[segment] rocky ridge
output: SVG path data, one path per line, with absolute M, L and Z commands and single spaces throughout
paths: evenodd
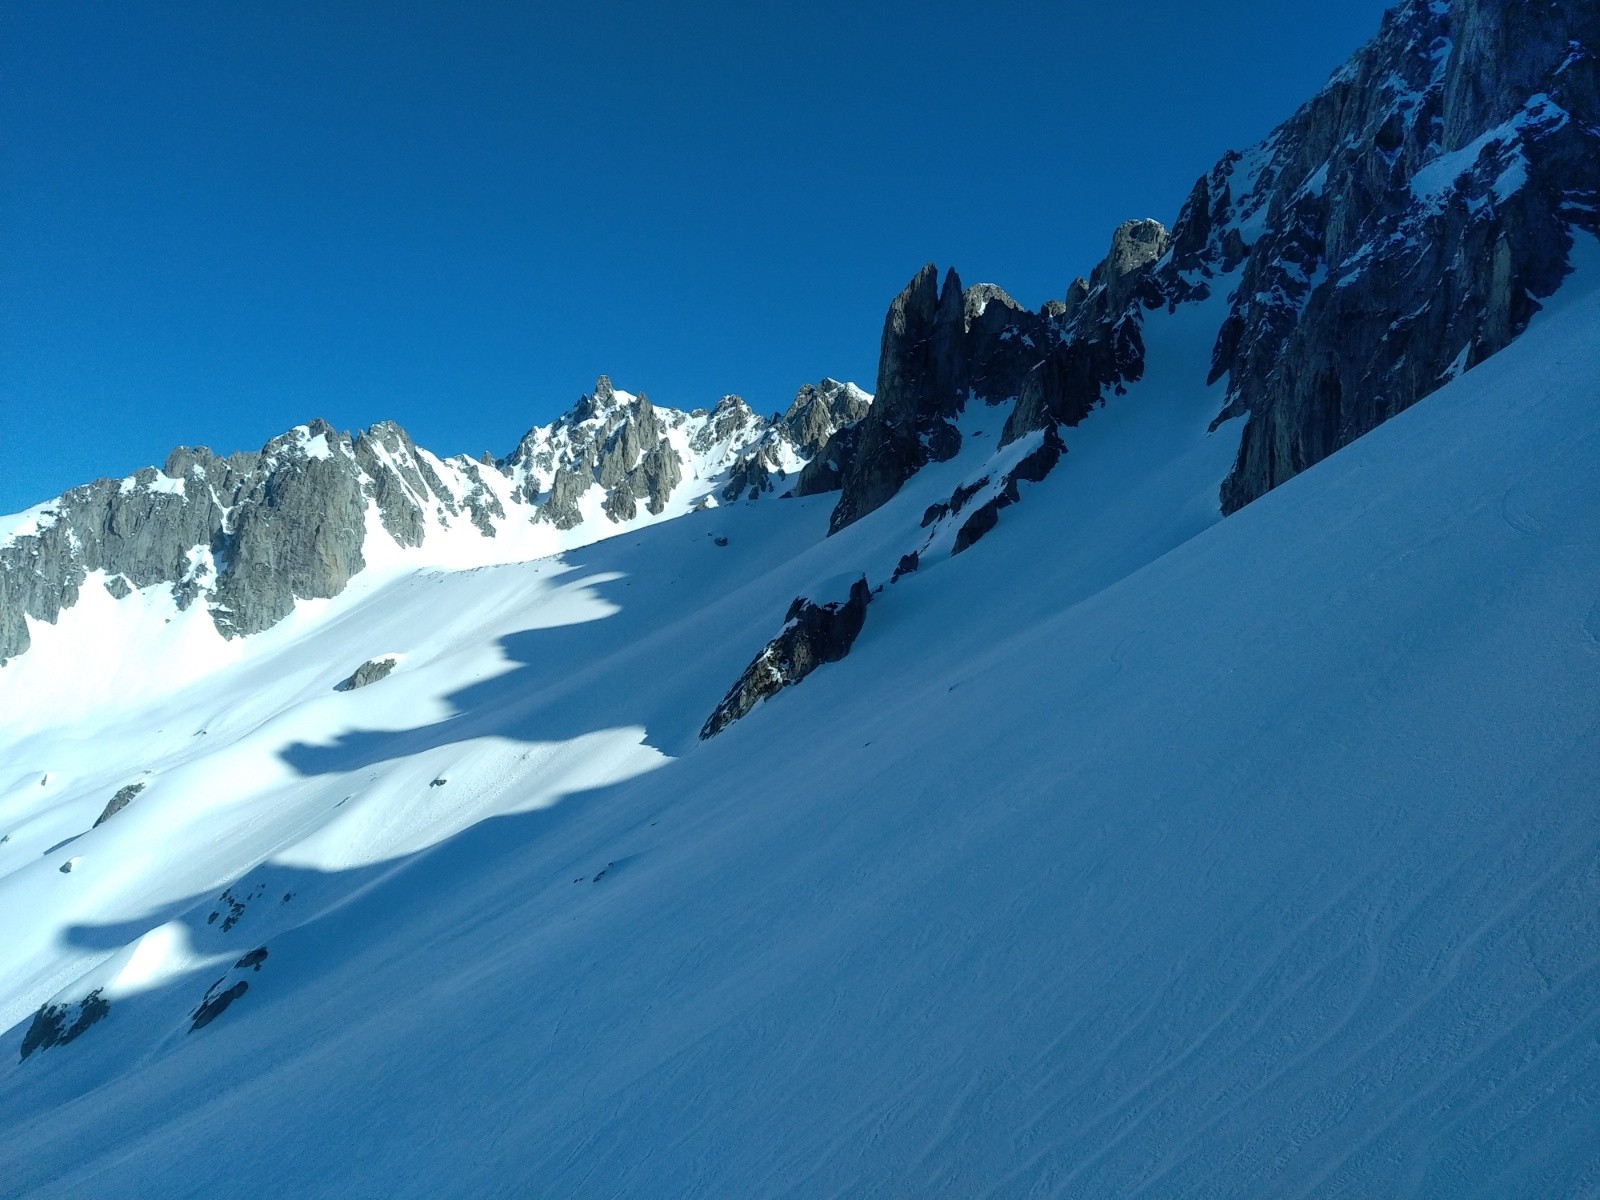
M 1245 254 L 1226 323 L 1219 332 L 1211 378 L 1228 377 L 1224 418 L 1250 413 L 1235 468 L 1223 488 L 1223 510 L 1231 512 L 1348 443 L 1510 343 L 1567 274 L 1575 229 L 1600 235 L 1600 9 L 1586 3 L 1410 0 L 1386 14 L 1380 33 L 1265 142 L 1243 155 L 1228 155 L 1197 184 L 1177 228 L 1174 272 L 1217 275 Z
M 257 452 L 220 456 L 203 447 L 175 449 L 161 468 L 148 467 L 123 480 L 98 479 L 13 518 L 0 535 L 0 665 L 30 646 L 29 620 L 54 623 L 96 579 L 118 601 L 143 589 L 167 589 L 179 611 L 203 601 L 218 631 L 228 638 L 263 632 L 290 614 L 299 600 L 335 597 L 375 558 L 388 561 L 425 548 L 466 565 L 536 556 L 598 539 L 621 527 L 698 506 L 767 494 L 798 473 L 842 424 L 859 419 L 872 401 L 866 392 L 830 379 L 803 387 L 786 413 L 760 418 L 737 396 L 727 396 L 712 410 L 675 411 L 615 388 L 605 376 L 558 421 L 531 430 L 506 458 L 435 457 L 390 421 L 350 436 L 318 420 L 277 437 Z
M 530 432 L 507 459 L 438 459 L 416 448 L 397 426 L 381 425 L 353 439 L 317 423 L 291 432 L 252 456 L 178 450 L 163 470 L 87 485 L 32 513 L 0 546 L 0 661 L 27 648 L 26 619 L 53 621 L 95 571 L 114 596 L 163 583 L 181 608 L 203 596 L 220 631 L 229 636 L 267 629 L 302 599 L 335 595 L 365 566 L 372 517 L 396 547 L 416 547 L 445 527 L 470 529 L 479 541 L 533 528 L 590 539 L 611 528 L 736 498 L 840 491 L 829 525 L 834 533 L 877 509 L 926 464 L 950 460 L 962 445 L 956 419 L 972 401 L 1010 406 L 1000 445 L 1049 430 L 1052 466 L 1071 448 L 1070 428 L 1143 374 L 1148 315 L 1223 294 L 1227 304 L 1203 387 L 1220 383 L 1217 422 L 1249 415 L 1219 506 L 1230 513 L 1403 409 L 1514 339 L 1568 272 L 1576 231 L 1600 236 L 1600 8 L 1573 0 L 1406 0 L 1386 15 L 1378 34 L 1311 100 L 1253 149 L 1227 153 L 1196 183 L 1171 230 L 1151 219 L 1123 223 L 1100 265 L 1034 312 L 989 283 L 964 288 L 957 273 L 924 266 L 891 304 L 883 328 L 875 399 L 831 380 L 801 392 L 787 414 L 762 419 L 736 396 L 689 414 L 658 408 L 603 379 L 562 419 Z
M 821 665 L 845 659 L 863 627 L 871 594 L 864 574 L 823 584 L 816 597 L 796 597 L 788 608 L 783 629 L 762 648 L 705 722 L 699 735 L 702 740 L 712 738 L 778 692 L 799 683 Z M 842 598 L 826 598 L 833 592 L 843 592 Z
M 1155 265 L 1168 248 L 1169 234 L 1159 222 L 1146 219 L 1127 221 L 1114 232 L 1109 253 L 1087 279 L 1074 280 L 1064 301 L 1050 300 L 1037 311 L 1027 310 L 992 283 L 964 288 L 953 267 L 939 286 L 937 267 L 926 264 L 891 304 L 883 332 L 875 403 L 863 420 L 813 461 L 801 478 L 801 493 L 836 483 L 843 491 L 829 526 L 834 533 L 884 504 L 922 466 L 954 457 L 962 439 L 953 419 L 971 402 L 1013 406 L 1001 440 L 1003 445 L 1034 429 L 1075 424 L 1101 400 L 1106 389 L 1141 377 L 1143 355 L 1139 313 L 1143 304 L 1159 305 L 1166 299 L 1155 282 Z
M 842 433 L 803 473 L 800 491 L 842 488 L 830 529 L 838 531 L 881 505 L 924 465 L 950 458 L 960 446 L 954 419 L 971 400 L 1012 404 L 1001 444 L 1038 429 L 1070 427 L 1143 374 L 1145 314 L 1227 293 L 1228 313 L 1217 332 L 1208 385 L 1227 379 L 1216 424 L 1249 413 L 1234 468 L 1221 488 L 1220 507 L 1230 513 L 1415 402 L 1514 339 L 1568 272 L 1577 229 L 1600 237 L 1600 8 L 1574 0 L 1407 0 L 1386 14 L 1379 32 L 1318 94 L 1257 147 L 1227 154 L 1196 183 L 1170 232 L 1152 219 L 1125 222 L 1101 264 L 1035 313 L 990 284 L 963 289 L 953 269 L 940 287 L 935 267 L 924 266 L 891 305 L 883 334 L 876 403 L 863 421 Z

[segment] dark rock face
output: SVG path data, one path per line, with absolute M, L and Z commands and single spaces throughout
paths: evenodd
M 833 533 L 882 505 L 925 463 L 950 459 L 959 449 L 960 435 L 948 419 L 958 414 L 966 398 L 962 345 L 965 329 L 961 283 L 953 270 L 948 273 L 941 293 L 934 264 L 925 265 L 891 304 L 882 335 L 875 401 L 854 440 L 853 451 L 840 474 L 843 493 L 829 523 Z
M 964 551 L 997 526 L 1000 510 L 1016 502 L 1018 498 L 1015 488 L 1008 488 L 985 503 L 973 512 L 958 530 L 951 552 L 953 556 Z
M 1142 329 L 1144 312 L 1175 301 L 1175 289 L 1157 270 L 1172 241 L 1160 223 L 1147 219 L 1124 222 L 1114 233 L 1108 255 L 1092 272 L 1088 280 L 1076 280 L 1070 288 L 1059 335 L 1049 342 L 1037 365 L 1024 377 L 1016 403 L 1001 434 L 1002 446 L 1033 430 L 1076 425 L 1111 391 L 1143 378 L 1144 348 Z
M 252 950 L 240 958 L 229 972 L 212 984 L 191 1016 L 190 1034 L 210 1024 L 250 989 L 247 979 L 237 978 L 229 985 L 228 980 L 238 972 L 260 972 L 262 964 L 269 956 L 269 950 L 263 945 Z
M 794 490 L 796 496 L 806 496 L 841 490 L 843 483 L 845 466 L 854 461 L 864 422 L 856 421 L 837 430 L 801 471 Z
M 1042 443 L 1023 457 L 1003 478 L 998 492 L 973 512 L 957 531 L 951 552 L 952 556 L 966 550 L 997 526 L 1000 512 L 1020 501 L 1019 482 L 1040 482 L 1055 468 L 1066 450 L 1055 425 L 1046 426 Z M 962 497 L 962 504 L 956 504 L 954 495 L 949 510 L 951 515 L 958 513 L 966 500 L 988 483 L 987 477 Z
M 708 740 L 745 715 L 760 702 L 803 679 L 822 664 L 844 659 L 862 629 L 871 595 L 864 576 L 852 583 L 846 601 L 818 604 L 798 597 L 788 610 L 784 630 L 758 654 L 704 724 L 699 736 Z
M 335 690 L 340 691 L 349 691 L 364 687 L 387 678 L 399 661 L 391 656 L 366 661 L 344 680 L 337 684 Z
M 803 385 L 786 412 L 776 418 L 730 468 L 729 481 L 722 493 L 723 500 L 752 499 L 786 482 L 797 458 L 805 461 L 793 491 L 801 496 L 838 488 L 837 471 L 826 468 L 827 453 L 868 410 L 873 399 L 851 384 L 825 377 L 820 383 Z
M 1228 377 L 1227 417 L 1250 413 L 1235 466 L 1223 488 L 1223 508 L 1231 512 L 1353 440 L 1501 348 L 1517 335 L 1566 274 L 1573 226 L 1600 233 L 1600 7 L 1570 0 L 1515 4 L 1487 0 L 1413 1 L 1386 14 L 1380 34 L 1245 162 L 1232 155 L 1198 183 L 1179 223 L 1178 260 L 1192 269 L 1216 272 L 1243 256 L 1240 226 L 1252 218 L 1261 232 L 1251 244 L 1214 357 L 1213 378 Z
M 37 1010 L 21 1044 L 20 1061 L 25 1061 L 33 1052 L 72 1042 L 109 1013 L 109 1002 L 103 998 L 101 989 L 95 989 L 80 1001 L 58 1005 L 46 1004 Z
M 891 306 L 883 334 L 876 397 L 852 444 L 818 457 L 842 464 L 835 469 L 843 492 L 829 527 L 834 532 L 880 506 L 926 463 L 946 460 L 959 450 L 959 435 L 950 421 L 973 398 L 992 404 L 1016 401 L 1001 438 L 1002 445 L 1032 430 L 1058 424 L 1074 425 L 1099 402 L 1105 389 L 1141 377 L 1144 351 L 1140 330 L 1142 309 L 1166 304 L 1168 297 L 1154 282 L 1156 266 L 1171 242 L 1165 228 L 1153 220 L 1127 221 L 1115 231 L 1107 258 L 1084 280 L 1075 281 L 1065 303 L 1052 303 L 1038 313 L 1028 312 L 995 286 L 981 283 L 963 291 L 953 269 L 938 290 L 934 266 L 924 267 Z
M 1052 427 L 1046 429 L 1040 445 L 1021 458 L 1007 474 L 1007 482 L 1013 484 L 1019 481 L 1034 483 L 1041 482 L 1055 467 L 1066 452 L 1066 447 L 1057 429 Z
M 192 1033 L 208 1025 L 224 1012 L 236 1000 L 248 991 L 249 981 L 239 980 L 228 988 L 217 990 L 217 985 L 207 992 L 201 1003 L 191 1014 L 192 1022 L 189 1032 Z
M 1075 305 L 1074 315 L 1080 328 L 1105 325 L 1122 317 L 1148 277 L 1150 268 L 1164 256 L 1171 242 L 1169 232 L 1158 222 L 1149 218 L 1125 221 L 1114 231 L 1108 255 L 1092 272 Z
M 145 789 L 145 783 L 137 782 L 125 786 L 117 791 L 96 820 L 93 827 L 97 827 L 125 808 L 133 799 Z

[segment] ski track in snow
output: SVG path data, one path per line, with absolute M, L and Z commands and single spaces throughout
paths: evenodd
M 200 613 L 113 602 L 96 587 L 0 679 L 0 1072 L 0 1177 L 16 1195 L 438 1195 L 1486 1196 L 1600 1194 L 1600 668 L 1599 297 L 1585 278 L 1509 349 L 1223 523 L 1215 508 L 1240 427 L 1204 433 L 1222 392 L 1202 386 L 1220 301 L 1150 316 L 1146 378 L 1066 434 L 1068 454 L 976 547 L 886 584 L 925 507 L 986 472 L 1006 408 L 968 410 L 962 454 L 920 474 L 884 509 L 824 540 L 831 496 L 696 513 L 543 560 L 470 570 L 378 571 L 259 637 L 223 644 Z M 882 588 L 854 650 L 703 745 L 695 731 L 799 595 L 861 568 Z M 111 1012 L 76 1041 L 17 1061 L 33 1009 L 102 986 Z M 189 1016 L 215 981 L 251 984 L 216 1021 L 191 1035 Z M 352 694 L 331 689 L 369 656 L 399 654 L 392 677 Z M 147 788 L 104 826 L 89 828 L 116 788 L 143 779 Z M 271 952 L 256 972 L 232 964 L 260 944 Z

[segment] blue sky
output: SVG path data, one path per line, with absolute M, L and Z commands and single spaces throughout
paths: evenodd
M 662 403 L 689 408 L 737 391 L 761 411 L 783 408 L 799 384 L 829 374 L 872 385 L 886 304 L 923 261 L 956 266 L 967 283 L 989 279 L 1035 307 L 1095 264 L 1118 220 L 1140 215 L 1171 222 L 1194 179 L 1224 151 L 1261 138 L 1378 27 L 1381 0 L 1085 3 L 727 4 L 95 3 L 27 0 L 8 8 L 0 41 L 0 512 L 14 511 L 94 476 L 126 474 L 182 443 L 245 450 L 312 416 L 351 429 L 392 417 L 437 453 L 509 451 L 523 430 L 566 409 L 601 371 Z

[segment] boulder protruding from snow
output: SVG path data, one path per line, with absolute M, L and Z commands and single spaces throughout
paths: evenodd
M 754 659 L 707 720 L 700 733 L 701 740 L 711 738 L 750 712 L 757 704 L 805 678 L 821 664 L 842 660 L 849 652 L 863 625 L 871 594 L 865 576 L 856 575 L 843 599 L 820 603 L 801 597 L 794 600 L 787 614 L 785 627 Z
M 134 798 L 144 790 L 147 785 L 143 782 L 137 782 L 123 787 L 116 792 L 94 823 L 94 827 L 97 827 L 125 808 Z
M 46 1003 L 37 1010 L 21 1044 L 20 1061 L 24 1061 L 37 1050 L 42 1050 L 72 1042 L 109 1013 L 109 1004 L 98 987 L 81 1000 L 59 1004 Z
M 238 960 L 230 971 L 213 983 L 191 1015 L 190 1034 L 210 1024 L 238 999 L 249 990 L 249 982 L 243 978 L 235 978 L 235 973 L 252 972 L 258 973 L 269 952 L 264 945 L 252 950 Z
M 336 685 L 335 690 L 343 692 L 358 689 L 380 681 L 388 677 L 397 665 L 398 659 L 394 656 L 386 656 L 371 659 L 363 663 L 349 676 Z

